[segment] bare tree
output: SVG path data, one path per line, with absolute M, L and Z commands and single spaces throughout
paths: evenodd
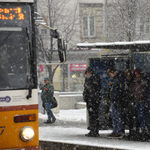
M 149 4 L 150 4 L 148 0 L 112 0 L 109 4 L 108 2 L 107 11 L 107 25 L 108 27 L 107 32 L 108 37 L 107 41 L 127 41 L 142 40 L 148 38 L 145 29 L 142 30 L 142 26 L 144 28 L 146 28 L 146 21 L 149 22 L 149 13 L 150 15 Z M 148 33 L 149 32 L 148 30 L 149 26 L 147 28 Z M 143 21 L 141 20 L 142 18 L 143 20 Z
M 78 13 L 77 15 L 78 9 L 78 4 L 77 0 L 72 1 L 68 0 L 38 0 L 38 12 L 42 15 L 44 20 L 46 21 L 48 26 L 55 28 L 61 31 L 63 35 L 65 42 L 71 46 L 71 41 L 75 33 L 77 32 L 78 28 Z M 56 49 L 57 49 L 57 41 L 51 37 L 50 32 L 50 30 L 48 30 L 48 36 L 46 39 L 46 40 L 41 37 L 40 38 L 41 44 L 42 42 L 41 54 L 39 57 L 39 61 L 45 63 L 45 62 L 50 63 L 51 63 L 53 55 L 53 50 Z M 54 69 L 52 73 L 52 70 L 51 65 L 47 65 L 49 66 L 46 66 L 48 70 L 50 79 L 53 80 L 53 76 L 58 66 L 58 64 Z M 46 47 L 44 46 L 45 44 L 46 46 Z

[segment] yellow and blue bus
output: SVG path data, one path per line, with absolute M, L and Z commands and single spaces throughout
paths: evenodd
M 30 149 L 40 149 L 39 145 L 38 128 L 38 107 L 37 84 L 36 57 L 35 34 L 33 15 L 34 13 L 34 0 L 0 0 L 0 36 L 1 34 L 0 43 L 0 149 L 15 149 L 19 148 Z
M 37 76 L 36 49 L 35 27 L 34 14 L 34 0 L 0 0 L 0 149 L 14 149 L 35 150 L 33 149 L 40 150 L 39 142 L 38 119 L 38 101 Z M 61 48 L 61 39 L 58 39 L 59 55 L 61 62 L 66 60 L 60 56 L 64 56 L 64 52 Z

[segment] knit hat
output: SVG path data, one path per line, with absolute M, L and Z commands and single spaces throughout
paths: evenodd
M 44 81 L 48 80 L 49 82 L 49 78 L 47 76 L 46 78 L 45 76 Z
M 87 67 L 85 73 L 85 75 L 88 71 L 89 72 L 92 74 L 94 73 L 94 71 L 92 67 Z
M 143 71 L 139 68 L 137 68 L 134 72 L 135 76 L 137 74 L 141 74 L 142 72 Z
M 141 74 L 140 73 L 139 71 L 135 71 L 135 75 L 137 74 Z

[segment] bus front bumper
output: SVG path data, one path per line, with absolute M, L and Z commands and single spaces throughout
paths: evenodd
M 34 147 L 29 147 L 23 148 L 19 148 L 7 149 L 8 150 L 41 150 L 41 147 L 40 146 L 36 146 Z M 6 149 L 1 149 L 4 150 Z

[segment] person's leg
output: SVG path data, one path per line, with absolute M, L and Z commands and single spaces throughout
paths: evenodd
M 99 136 L 99 132 L 98 134 L 99 130 L 99 123 L 98 110 L 98 106 L 94 107 L 96 106 L 90 106 L 90 108 L 88 108 L 89 120 L 89 127 L 87 128 L 91 131 L 87 134 L 85 135 L 91 137 L 95 137 Z
M 141 132 L 146 132 L 146 122 L 145 109 L 145 103 L 143 103 L 139 105 L 138 104 L 136 108 L 139 122 L 141 130 L 143 131 Z
M 93 130 L 95 135 L 98 135 L 99 133 L 99 115 L 98 114 L 99 104 L 94 104 L 93 107 L 93 111 L 92 115 L 93 121 Z
M 125 125 L 129 124 L 128 123 L 128 119 L 127 121 L 128 115 L 126 109 L 128 108 L 124 108 L 122 111 L 122 116 L 121 114 L 122 122 L 122 133 L 126 134 L 125 133 Z
M 50 102 L 46 102 L 45 105 L 46 110 L 48 117 L 48 118 L 47 122 L 51 122 L 51 118 L 52 118 L 50 110 L 51 104 Z
M 134 117 L 135 119 L 135 114 L 133 109 L 135 109 L 130 107 L 128 113 L 128 117 L 127 115 L 128 119 L 128 123 L 129 131 L 129 136 L 132 136 L 134 131 L 134 124 L 135 120 Z
M 84 135 L 86 136 L 91 136 L 92 126 L 92 121 L 91 112 L 89 107 L 87 107 L 88 117 L 88 130 L 89 130 L 91 131 L 87 134 Z
M 150 101 L 148 100 L 147 99 L 146 105 L 145 109 L 146 108 L 145 112 L 146 110 L 146 114 L 147 126 L 149 136 L 150 138 L 150 118 L 149 120 L 150 116 Z
M 143 103 L 137 106 L 138 117 L 140 126 L 140 127 L 142 131 L 142 132 L 140 140 L 145 141 L 149 138 L 148 135 L 147 126 L 147 122 L 145 112 L 145 103 Z
M 117 133 L 121 135 L 123 133 L 122 130 L 123 130 L 122 125 L 122 117 L 121 108 L 117 108 L 119 109 L 115 109 L 115 115 L 117 127 Z
M 49 112 L 51 116 L 52 122 L 51 120 L 52 123 L 55 122 L 56 119 L 51 109 L 51 107 L 52 103 L 50 102 Z
M 112 102 L 111 107 L 111 116 L 112 120 L 113 132 L 112 131 L 113 134 L 117 133 L 117 127 L 115 115 L 116 111 L 115 113 L 115 109 Z

